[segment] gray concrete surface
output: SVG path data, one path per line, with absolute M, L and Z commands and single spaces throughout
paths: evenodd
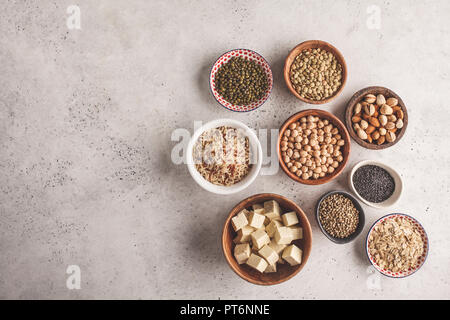
M 450 64 L 450 1 L 191 1 L 64 1 L 3 1 L 0 17 L 0 298 L 38 299 L 169 298 L 226 299 L 238 298 L 269 299 L 369 299 L 450 298 L 450 214 L 450 149 L 450 110 L 448 103 Z M 278 128 L 288 116 L 307 107 L 288 92 L 281 76 L 284 58 L 292 47 L 307 39 L 324 39 L 339 48 L 348 62 L 349 79 L 343 93 L 332 103 L 320 107 L 342 117 L 346 103 L 354 92 L 369 85 L 383 85 L 396 91 L 408 106 L 410 121 L 406 135 L 395 147 L 382 151 L 369 151 L 353 143 L 350 162 L 342 177 L 331 183 L 316 188 L 292 182 L 281 170 L 275 175 L 260 176 L 245 192 L 229 196 L 209 194 L 194 183 L 185 166 L 172 163 L 170 153 L 176 142 L 171 141 L 171 134 L 177 128 L 193 129 L 194 122 L 226 117 L 243 121 L 253 128 Z M 303 271 L 288 282 L 272 287 L 254 286 L 238 278 L 227 265 L 221 252 L 220 234 L 227 212 L 244 197 L 261 192 L 275 192 L 293 199 L 308 213 L 313 229 L 313 248 L 311 257 Z M 346 181 L 350 166 L 362 159 L 375 159 L 387 162 L 401 172 L 405 185 L 403 198 L 390 210 L 376 210 L 365 206 L 367 223 L 364 232 L 355 242 L 345 245 L 333 245 L 320 232 L 313 218 L 313 208 L 320 195 L 332 189 L 349 190 Z M 400 280 L 385 278 L 371 272 L 363 246 L 368 227 L 379 217 L 390 212 L 403 212 L 415 216 L 425 227 L 431 240 L 431 250 L 425 266 L 411 277 Z M 259 110 L 246 114 L 229 112 L 216 104 L 208 88 L 208 69 L 221 53 L 236 47 L 250 48 L 262 54 L 272 66 L 275 82 L 271 98 Z M 75 264 L 81 269 L 81 289 L 68 290 L 66 268 Z M 67 28 L 67 6 L 77 4 L 81 10 L 81 30 Z M 380 8 L 380 29 L 373 29 L 371 8 L 372 4 Z

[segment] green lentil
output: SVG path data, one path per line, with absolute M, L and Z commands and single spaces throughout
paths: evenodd
M 291 66 L 290 75 L 291 84 L 300 96 L 308 99 L 317 101 L 324 100 L 334 95 L 339 89 L 342 83 L 342 67 L 332 53 L 322 49 L 318 48 L 316 49 L 308 49 L 304 50 L 296 57 Z
M 254 61 L 239 57 L 232 57 L 229 61 L 220 67 L 215 76 L 215 87 L 219 94 L 228 102 L 235 105 L 248 105 L 262 98 L 264 95 L 268 87 L 268 79 L 263 67 Z

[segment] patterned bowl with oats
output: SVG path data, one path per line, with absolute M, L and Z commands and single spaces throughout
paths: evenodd
M 425 262 L 428 254 L 429 248 L 429 240 L 426 232 L 422 225 L 414 218 L 408 215 L 400 213 L 387 214 L 389 215 L 384 216 L 376 221 L 369 230 L 366 240 L 366 253 L 368 258 L 370 262 L 374 267 L 377 271 L 386 276 L 393 278 L 403 278 L 411 275 L 420 269 Z M 371 235 L 374 229 L 379 226 L 384 222 L 389 219 L 393 219 L 396 218 L 406 219 L 413 224 L 413 225 L 419 233 L 422 239 L 423 245 L 423 253 L 418 259 L 415 265 L 411 268 L 405 271 L 393 272 L 390 270 L 381 267 L 370 253 L 369 247 Z
M 232 111 L 239 112 L 247 112 L 252 111 L 258 108 L 265 103 L 269 96 L 271 92 L 273 84 L 273 77 L 271 69 L 268 63 L 261 55 L 254 51 L 247 49 L 235 49 L 225 53 L 218 58 L 211 69 L 209 80 L 210 84 L 210 88 L 213 95 L 217 102 L 225 108 Z M 218 92 L 215 87 L 215 76 L 217 72 L 221 66 L 229 61 L 233 57 L 242 57 L 246 59 L 255 61 L 257 63 L 262 66 L 266 74 L 268 81 L 268 85 L 267 89 L 262 98 L 250 104 L 246 105 L 238 105 L 232 104 L 225 100 Z

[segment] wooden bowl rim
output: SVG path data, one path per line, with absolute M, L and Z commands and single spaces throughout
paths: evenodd
M 310 185 L 319 185 L 327 183 L 338 177 L 344 170 L 346 166 L 350 156 L 351 150 L 351 142 L 350 137 L 348 131 L 346 127 L 341 120 L 331 113 L 327 111 L 319 109 L 308 109 L 299 112 L 289 117 L 283 124 L 280 129 L 279 135 L 277 143 L 277 151 L 279 162 L 284 172 L 292 179 L 303 184 Z M 344 140 L 346 145 L 348 145 L 348 150 L 347 155 L 343 155 L 344 159 L 338 168 L 332 174 L 316 180 L 312 179 L 305 180 L 292 173 L 287 167 L 282 158 L 281 154 L 280 145 L 283 133 L 290 124 L 300 118 L 309 115 L 313 115 L 322 116 L 329 119 L 333 119 L 338 124 L 338 128 L 340 133 Z
M 368 149 L 375 150 L 380 150 L 388 148 L 398 143 L 403 136 L 406 130 L 408 123 L 408 114 L 407 109 L 401 97 L 392 90 L 388 88 L 380 86 L 370 86 L 357 91 L 351 98 L 348 103 L 346 108 L 345 115 L 345 121 L 347 129 L 349 133 L 353 140 L 363 147 Z M 396 137 L 396 140 L 393 142 L 385 143 L 381 145 L 366 142 L 359 138 L 353 129 L 351 120 L 354 106 L 360 101 L 362 97 L 368 94 L 377 94 L 382 91 L 386 91 L 391 95 L 398 100 L 398 105 L 401 107 L 404 114 L 404 120 L 403 118 L 404 125 L 400 132 Z
M 300 272 L 306 264 L 310 255 L 312 247 L 312 229 L 308 218 L 304 211 L 293 201 L 281 195 L 270 193 L 260 193 L 248 197 L 239 202 L 230 212 L 224 224 L 222 235 L 222 249 L 225 259 L 232 270 L 241 278 L 251 283 L 259 285 L 274 285 L 282 283 L 290 279 Z M 302 221 L 306 221 L 306 224 L 302 224 L 304 240 L 308 234 L 309 236 L 309 241 L 305 240 L 303 249 L 301 248 L 303 252 L 302 263 L 296 266 L 292 266 L 292 272 L 282 279 L 271 281 L 262 281 L 253 279 L 249 277 L 243 272 L 231 263 L 230 259 L 234 259 L 233 254 L 229 253 L 225 250 L 226 236 L 228 230 L 231 226 L 231 218 L 235 216 L 241 208 L 239 208 L 244 202 L 249 201 L 250 205 L 258 202 L 259 201 L 264 201 L 261 199 L 272 199 L 277 201 L 281 200 L 290 204 L 294 208 L 297 215 L 302 218 Z M 282 207 L 285 207 L 281 204 Z
M 343 55 L 338 49 L 329 43 L 325 41 L 321 40 L 308 40 L 299 44 L 292 49 L 289 53 L 285 60 L 284 71 L 284 77 L 286 84 L 288 88 L 297 98 L 306 103 L 311 104 L 318 105 L 325 104 L 331 101 L 335 98 L 342 92 L 347 80 L 348 73 L 347 69 L 347 65 Z M 332 96 L 320 101 L 312 100 L 302 97 L 296 92 L 291 83 L 289 75 L 290 69 L 292 62 L 290 63 L 288 65 L 288 60 L 293 57 L 292 61 L 295 59 L 294 54 L 296 57 L 303 48 L 312 44 L 314 48 L 318 48 L 322 46 L 326 46 L 336 58 L 342 67 L 343 77 L 341 85 L 339 89 Z

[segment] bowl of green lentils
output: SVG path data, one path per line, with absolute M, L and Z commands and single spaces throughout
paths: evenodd
M 338 96 L 342 91 L 345 85 L 347 78 L 347 67 L 343 56 L 338 49 L 325 41 L 317 40 L 310 40 L 301 43 L 291 50 L 285 61 L 284 72 L 284 76 L 287 87 L 297 98 L 309 104 L 324 104 L 329 102 Z
M 260 54 L 248 49 L 235 49 L 225 53 L 218 58 L 211 69 L 209 82 L 212 94 L 218 103 L 228 110 L 239 112 L 247 112 L 252 111 L 260 107 L 268 98 L 272 89 L 273 83 L 273 75 L 269 64 Z

